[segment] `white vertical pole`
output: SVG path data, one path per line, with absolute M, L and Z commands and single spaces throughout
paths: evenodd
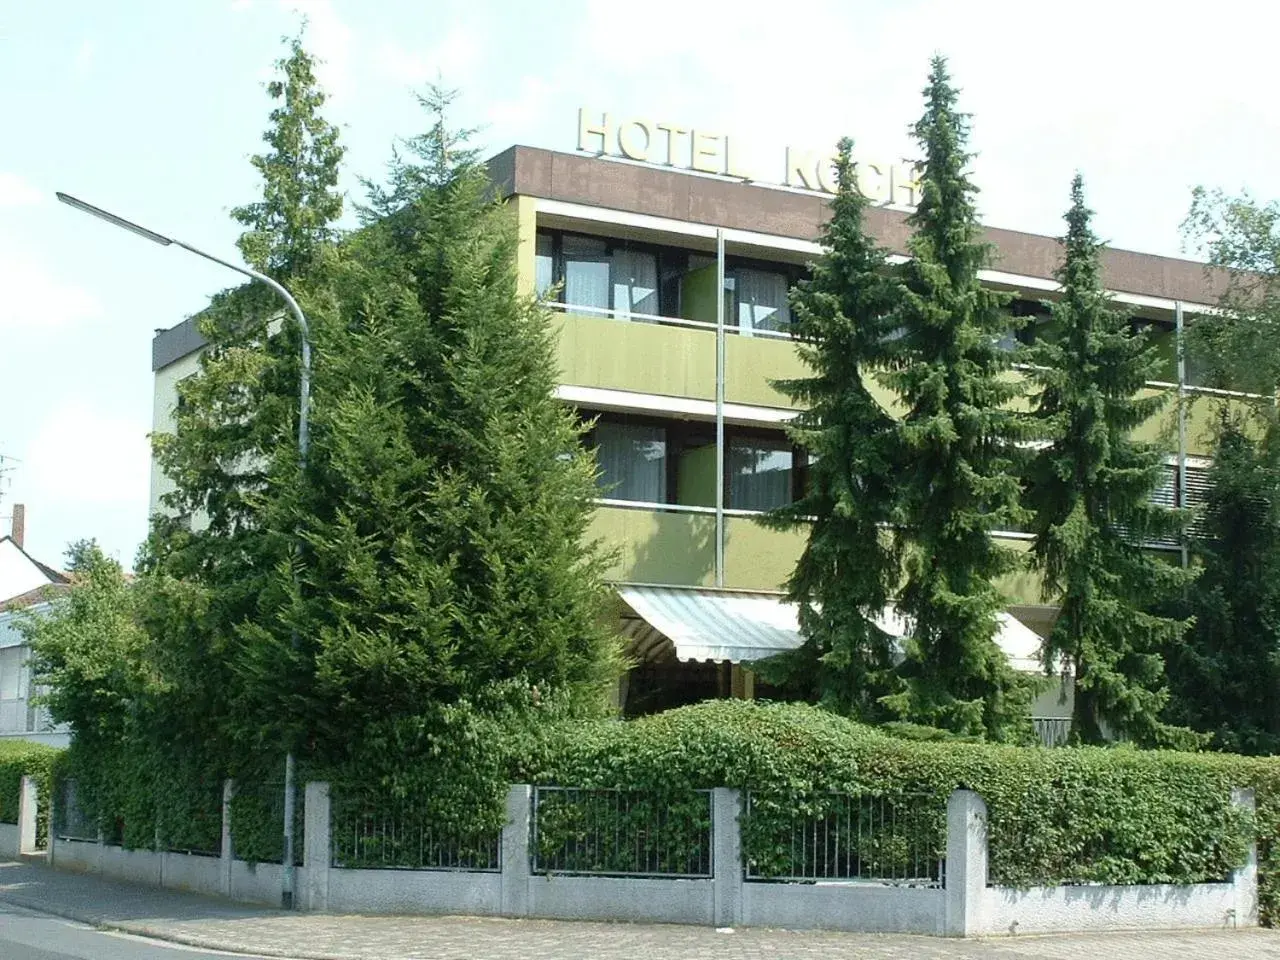
M 1184 323 L 1182 302 L 1178 300 L 1175 304 L 1175 334 L 1177 366 L 1178 442 L 1177 482 L 1176 505 L 1182 510 L 1187 506 L 1186 489 L 1187 430 L 1186 403 L 1187 398 Z M 1188 566 L 1189 559 L 1185 525 L 1181 539 L 1181 563 L 1184 568 Z
M 716 503 L 715 526 L 715 587 L 725 586 L 725 494 L 724 485 L 725 463 L 724 410 L 725 398 L 725 244 L 723 228 L 717 228 L 716 235 L 717 257 L 716 282 L 717 297 L 716 304 L 716 406 L 715 411 L 716 433 Z

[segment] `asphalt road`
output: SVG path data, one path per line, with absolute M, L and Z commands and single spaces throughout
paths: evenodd
M 210 960 L 232 958 L 243 960 L 264 960 L 245 955 L 201 951 L 178 945 L 97 930 L 85 925 L 24 909 L 0 902 L 0 959 L 5 960 Z

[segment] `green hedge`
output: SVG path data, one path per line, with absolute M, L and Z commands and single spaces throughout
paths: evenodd
M 1123 748 L 1049 749 L 903 740 L 804 705 L 715 701 L 629 722 L 614 721 L 556 726 L 529 740 L 512 776 L 532 782 L 670 793 L 724 785 L 789 801 L 820 816 L 830 793 L 865 794 L 939 810 L 953 789 L 966 786 L 983 796 L 989 807 L 990 869 L 993 882 L 1017 886 L 1072 883 L 1190 883 L 1222 880 L 1242 861 L 1252 825 L 1230 801 L 1233 786 L 1257 789 L 1263 910 L 1266 917 L 1276 916 L 1280 878 L 1280 782 L 1280 761 L 1211 754 L 1186 754 Z M 788 804 L 773 803 L 756 812 L 743 836 L 746 856 L 767 865 L 776 853 L 776 837 L 789 826 Z
M 37 842 L 42 843 L 47 836 L 48 820 L 48 801 L 52 785 L 54 763 L 63 751 L 43 745 L 21 741 L 0 741 L 0 823 L 16 824 L 18 820 L 21 785 L 23 776 L 32 776 L 38 779 L 40 795 L 37 823 Z

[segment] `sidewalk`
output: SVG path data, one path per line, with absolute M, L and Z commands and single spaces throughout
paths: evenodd
M 0 900 L 99 926 L 211 949 L 310 960 L 641 960 L 966 960 L 1150 960 L 1170 958 L 1280 959 L 1280 931 L 1113 934 L 956 941 L 922 937 L 807 933 L 752 929 L 723 933 L 697 927 L 435 917 L 371 917 L 286 913 L 48 869 L 41 865 L 0 861 Z

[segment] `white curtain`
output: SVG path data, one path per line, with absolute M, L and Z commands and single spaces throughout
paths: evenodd
M 553 241 L 550 235 L 539 232 L 536 236 L 535 257 L 535 291 L 538 297 L 543 297 L 553 282 Z
M 613 305 L 615 316 L 621 319 L 630 319 L 633 314 L 657 315 L 659 311 L 657 264 L 654 254 L 638 251 L 620 250 L 614 252 L 612 260 L 613 272 Z
M 734 509 L 767 510 L 792 502 L 793 451 L 780 445 L 735 441 L 730 444 L 730 478 L 729 505 Z
M 594 238 L 565 235 L 562 240 L 565 269 L 565 303 L 569 306 L 583 306 L 601 309 L 609 308 L 609 291 L 610 268 L 605 241 Z
M 599 480 L 603 496 L 614 499 L 661 503 L 666 502 L 666 453 L 665 430 L 660 427 L 602 422 L 596 425 L 597 459 L 600 470 Z
M 748 269 L 735 270 L 739 330 L 748 336 L 753 330 L 781 330 L 789 323 L 789 307 L 787 301 L 787 283 L 785 275 Z

